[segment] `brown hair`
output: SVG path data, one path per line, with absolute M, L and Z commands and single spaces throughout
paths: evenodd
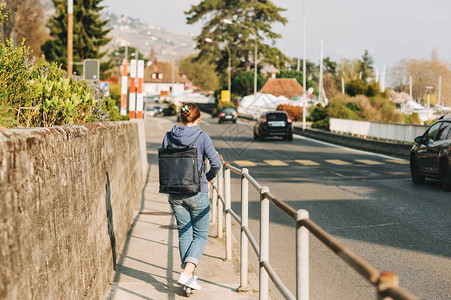
M 192 123 L 198 119 L 201 116 L 199 108 L 195 104 L 191 103 L 186 103 L 188 104 L 183 104 L 180 111 L 180 118 L 182 123 L 185 124 Z

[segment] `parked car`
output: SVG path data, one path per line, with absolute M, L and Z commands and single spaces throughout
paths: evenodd
M 443 116 L 426 131 L 423 135 L 415 138 L 415 143 L 411 149 L 410 154 L 410 168 L 412 181 L 417 184 L 420 184 L 424 182 L 426 177 L 439 179 L 444 190 L 451 191 L 451 115 Z
M 159 106 L 154 106 L 153 109 L 154 110 L 156 115 L 162 114 L 163 112 L 163 108 Z
M 254 139 L 263 139 L 267 137 L 280 136 L 287 140 L 292 141 L 293 137 L 292 122 L 288 115 L 285 111 L 270 111 L 262 114 L 257 122 L 254 127 Z
M 230 121 L 234 123 L 236 123 L 238 114 L 237 113 L 234 107 L 223 107 L 220 112 L 219 115 L 218 123 L 221 123 L 225 121 Z
M 145 113 L 144 112 L 144 117 L 145 119 L 150 118 L 155 116 L 156 114 L 153 108 L 151 107 L 147 107 Z

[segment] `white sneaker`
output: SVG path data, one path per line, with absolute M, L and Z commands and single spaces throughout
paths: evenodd
M 189 287 L 196 290 L 201 290 L 201 286 L 199 285 L 193 275 L 189 276 L 188 276 L 183 273 L 181 273 L 179 278 L 177 281 L 178 284 Z

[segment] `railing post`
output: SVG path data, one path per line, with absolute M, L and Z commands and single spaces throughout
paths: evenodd
M 232 209 L 231 208 L 231 186 L 230 173 L 231 173 L 230 169 L 226 168 L 224 168 L 224 184 L 225 208 L 226 212 L 225 217 L 225 236 L 226 256 L 226 260 L 231 260 L 232 258 L 232 232 L 231 215 L 228 210 Z
M 301 220 L 309 218 L 309 212 L 303 209 L 297 211 L 296 239 L 296 300 L 309 300 L 309 233 L 308 229 L 301 225 Z
M 222 201 L 218 198 L 217 213 L 217 237 L 222 239 L 223 235 L 223 205 Z M 218 196 L 220 195 L 224 200 L 224 195 L 223 188 L 224 184 L 223 183 L 223 168 L 221 165 L 221 168 L 218 174 Z
M 249 291 L 248 282 L 248 238 L 246 234 L 243 229 L 244 227 L 248 227 L 248 179 L 243 175 L 248 174 L 248 169 L 244 168 L 241 171 L 241 220 L 240 257 L 240 285 L 238 289 L 241 292 L 245 292 Z
M 211 212 L 212 212 L 211 216 L 211 220 L 212 224 L 216 224 L 217 211 L 218 195 L 217 190 L 213 188 L 212 189 L 212 207 Z M 218 184 L 217 183 L 217 178 L 215 177 L 212 182 L 212 186 L 215 186 L 217 189 Z
M 398 287 L 399 283 L 399 280 L 396 274 L 393 273 L 388 271 L 385 271 L 380 273 L 379 280 L 377 286 L 377 300 L 392 300 L 392 298 L 384 295 L 384 293 L 388 288 L 397 287 Z
M 267 186 L 263 186 L 260 191 L 260 241 L 259 274 L 259 300 L 268 300 L 269 296 L 268 294 L 269 290 L 268 279 L 269 279 L 268 274 L 265 269 L 261 262 L 264 261 L 269 261 L 269 204 L 270 206 L 269 199 L 266 198 L 264 194 L 269 192 L 269 188 Z

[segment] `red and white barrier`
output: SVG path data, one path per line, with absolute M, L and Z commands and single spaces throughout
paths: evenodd
M 136 118 L 135 117 L 135 112 L 136 104 L 135 106 L 136 96 L 136 72 L 137 63 L 135 59 L 132 59 L 130 63 L 130 90 L 129 109 L 129 113 L 130 119 Z
M 138 60 L 138 76 L 137 99 L 137 119 L 142 119 L 143 117 L 143 88 L 144 68 L 144 61 L 142 60 Z
M 127 71 L 128 65 L 128 60 L 124 59 L 122 62 L 122 73 L 121 92 L 121 115 L 126 115 L 127 107 L 127 98 L 128 78 L 128 69 Z

